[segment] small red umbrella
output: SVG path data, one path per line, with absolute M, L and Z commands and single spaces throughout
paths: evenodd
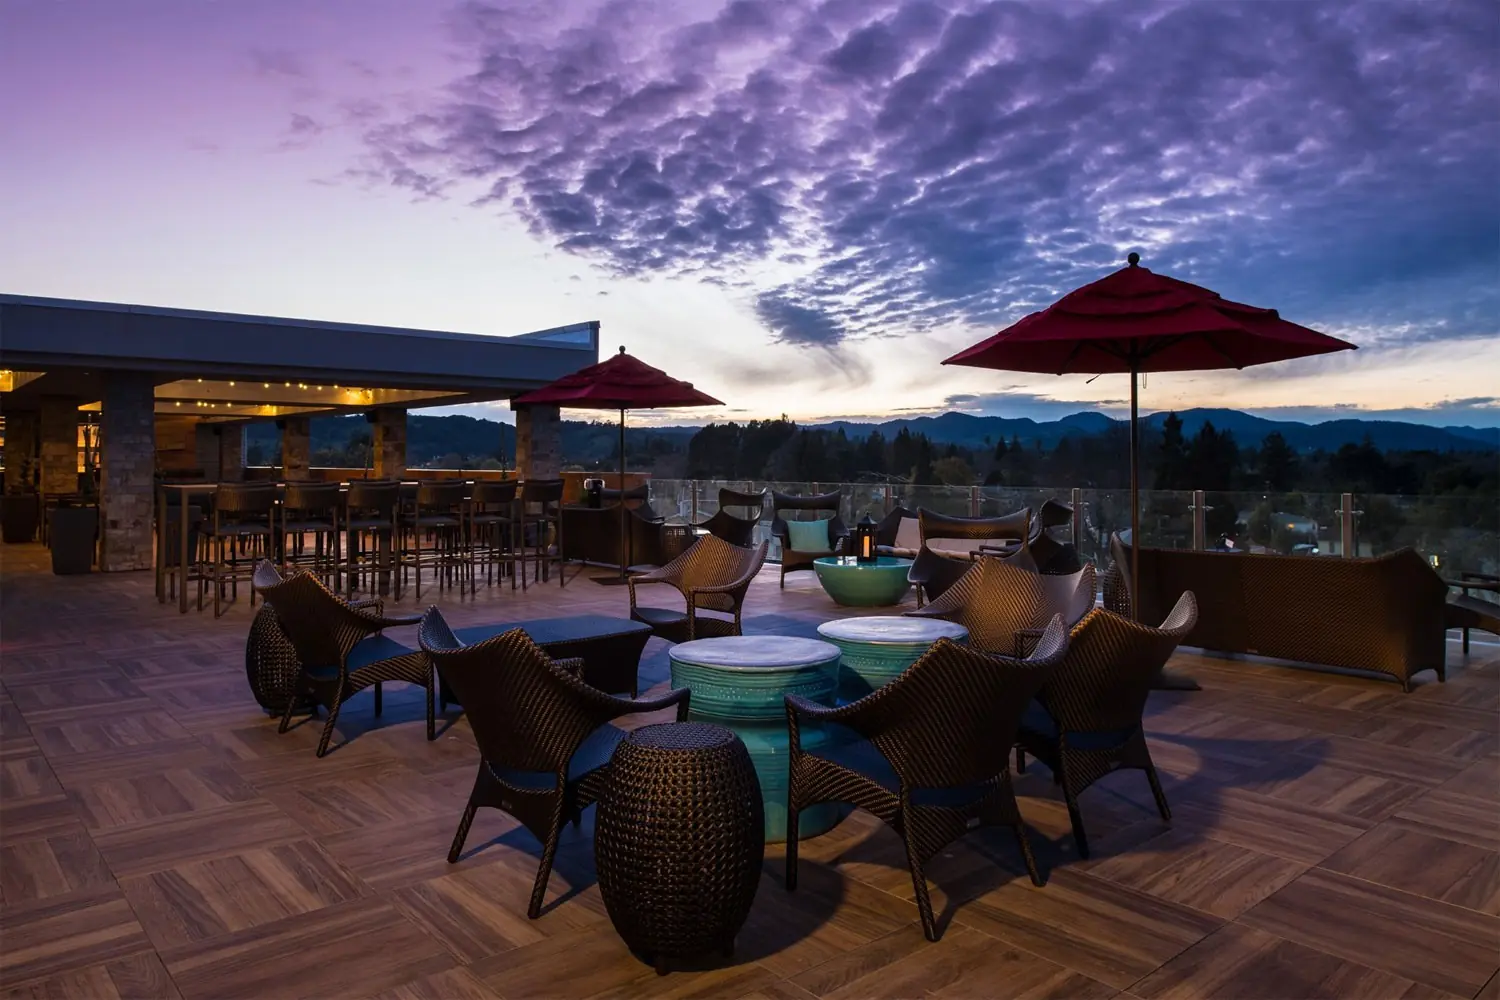
M 678 380 L 626 353 L 622 345 L 618 354 L 514 399 L 512 405 L 553 405 L 570 408 L 619 410 L 620 490 L 625 489 L 625 415 L 627 410 L 715 405 L 723 405 L 721 401 L 694 388 L 691 383 Z M 626 579 L 628 557 L 624 555 L 628 538 L 623 498 L 620 505 L 621 546 L 622 560 L 620 580 Z
M 1138 466 L 1138 377 L 1140 373 L 1240 368 L 1354 348 L 1352 344 L 1282 319 L 1276 311 L 1233 302 L 1208 289 L 1139 267 L 1139 254 L 1130 253 L 1127 266 L 1067 294 L 1045 310 L 1030 314 L 993 336 L 943 361 L 948 364 L 1003 370 L 1058 374 L 1131 373 L 1130 436 L 1131 546 L 1139 539 Z M 1137 558 L 1131 560 L 1131 595 L 1139 593 Z

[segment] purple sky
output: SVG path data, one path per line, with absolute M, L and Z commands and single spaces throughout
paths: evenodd
M 1254 370 L 1152 377 L 1143 398 L 1149 409 L 1221 404 L 1302 419 L 1373 412 L 1437 423 L 1500 424 L 1500 6 L 1493 2 L 1271 3 L 678 2 L 448 4 L 397 0 L 3 0 L 0 20 L 0 291 L 500 333 L 599 318 L 606 338 L 734 403 L 723 415 L 874 415 L 948 408 L 1045 418 L 1122 399 L 1122 379 L 1046 378 L 938 367 L 938 360 L 1141 252 L 1146 264 L 1360 343 L 1359 353 Z

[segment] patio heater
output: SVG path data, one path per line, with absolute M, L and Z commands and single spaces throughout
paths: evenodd
M 854 542 L 857 562 L 861 564 L 868 564 L 877 562 L 876 547 L 876 533 L 877 527 L 867 512 L 857 524 L 854 531 Z

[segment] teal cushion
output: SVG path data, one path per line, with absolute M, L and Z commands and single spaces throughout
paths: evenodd
M 814 521 L 787 521 L 789 547 L 794 551 L 802 553 L 830 553 L 828 519 L 822 519 Z

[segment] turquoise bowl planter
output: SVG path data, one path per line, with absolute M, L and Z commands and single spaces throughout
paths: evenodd
M 669 653 L 672 688 L 691 688 L 690 719 L 722 725 L 734 731 L 746 745 L 760 783 L 764 806 L 766 842 L 785 842 L 789 776 L 789 742 L 784 701 L 786 694 L 796 694 L 827 706 L 836 703 L 840 652 L 837 646 L 816 640 L 777 636 L 745 636 L 697 640 L 673 646 Z M 847 809 L 831 802 L 802 812 L 799 827 L 801 839 L 826 832 L 840 820 Z M 829 743 L 830 735 L 820 727 L 806 724 L 801 729 L 802 748 L 812 751 Z
M 817 628 L 820 636 L 841 650 L 840 701 L 851 702 L 872 692 L 900 675 L 940 638 L 967 643 L 968 631 L 964 626 L 938 619 L 911 618 L 898 616 L 883 616 L 842 619 L 825 623 Z
M 832 556 L 815 559 L 814 568 L 821 585 L 830 597 L 840 606 L 861 607 L 888 606 L 898 604 L 910 589 L 908 574 L 912 560 L 884 556 L 878 557 L 874 562 L 860 563 L 853 557 Z

